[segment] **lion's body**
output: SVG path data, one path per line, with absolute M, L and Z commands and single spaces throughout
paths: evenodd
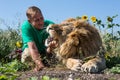
M 97 66 L 97 61 L 99 63 L 100 63 L 99 65 L 102 64 L 102 59 L 103 61 L 104 57 L 101 57 L 93 59 L 93 61 L 91 60 L 86 63 L 83 64 L 83 65 L 78 61 L 81 60 L 87 57 L 94 55 L 96 56 L 102 46 L 102 41 L 98 31 L 95 27 L 91 25 L 87 22 L 79 19 L 79 20 L 72 18 L 74 19 L 69 19 L 65 21 L 60 24 L 54 25 L 49 26 L 48 28 L 52 30 L 47 31 L 49 32 L 51 37 L 52 37 L 58 42 L 58 46 L 57 47 L 54 51 L 57 55 L 59 59 L 60 58 L 69 69 L 73 70 L 77 70 L 78 67 L 81 67 L 86 69 L 91 69 L 87 72 L 96 72 L 100 70 L 99 67 L 100 66 Z M 96 67 L 96 66 L 99 68 L 95 69 L 92 69 L 92 67 Z M 105 60 L 103 64 L 104 67 L 101 68 L 106 68 L 105 67 Z M 85 67 L 89 65 L 91 68 L 87 67 L 88 68 Z M 93 63 L 93 66 L 90 64 Z M 82 70 L 86 71 L 84 69 Z M 81 66 L 78 66 L 79 65 Z M 73 67 L 70 67 L 71 66 Z

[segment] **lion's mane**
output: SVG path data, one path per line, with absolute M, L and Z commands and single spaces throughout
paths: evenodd
M 60 24 L 56 24 L 51 26 L 51 28 L 55 31 L 52 33 L 51 31 L 50 34 L 54 35 L 55 40 L 57 40 L 59 45 L 55 51 L 58 51 L 55 53 L 59 54 L 59 57 L 65 58 L 69 58 L 73 57 L 78 58 L 82 58 L 87 57 L 92 55 L 96 55 L 102 45 L 102 41 L 98 31 L 95 27 L 95 26 L 92 25 L 86 21 L 79 19 L 69 18 L 71 19 L 68 19 L 64 21 Z

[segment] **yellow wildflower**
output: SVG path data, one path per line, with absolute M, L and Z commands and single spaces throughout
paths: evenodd
M 21 41 L 17 41 L 16 44 L 17 47 L 20 48 L 22 47 L 22 42 Z
M 108 58 L 110 54 L 109 53 L 105 53 L 105 59 L 109 59 Z
M 88 16 L 87 15 L 83 15 L 81 19 L 86 21 L 87 19 L 88 21 Z
M 94 24 L 97 20 L 95 16 L 92 16 L 91 19 L 91 20 Z

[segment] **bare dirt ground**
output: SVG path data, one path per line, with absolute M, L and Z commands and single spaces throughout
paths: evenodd
M 79 72 L 68 70 L 70 69 L 65 69 L 67 68 L 56 60 L 53 60 L 54 58 L 51 60 L 53 61 L 49 61 L 52 62 L 49 68 L 46 68 L 38 72 L 35 72 L 31 70 L 29 71 L 18 72 L 18 74 L 21 76 L 17 77 L 17 79 L 15 80 L 44 80 L 42 79 L 44 75 L 45 76 L 49 76 L 50 79 L 51 80 L 53 79 L 51 78 L 58 78 L 53 80 L 119 80 L 120 80 L 120 74 L 115 74 L 107 72 L 105 70 L 101 72 L 97 73 L 88 73 L 80 72 L 79 70 Z M 37 77 L 37 79 L 29 79 L 32 77 Z M 49 79 L 43 79 L 45 80 L 49 80 Z M 55 64 L 60 64 L 58 65 Z
M 58 80 L 120 80 L 120 74 L 106 73 L 103 72 L 99 73 L 93 73 L 95 74 L 89 73 L 77 72 L 66 69 L 61 68 L 61 69 L 50 68 L 48 69 L 44 69 L 38 72 L 29 71 L 23 72 L 18 73 L 21 75 L 16 79 L 19 80 L 30 80 L 31 77 L 37 77 L 38 79 L 36 80 L 42 80 L 42 77 L 45 76 L 49 76 L 49 78 L 58 78 Z

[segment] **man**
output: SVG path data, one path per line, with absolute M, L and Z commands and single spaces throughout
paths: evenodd
M 55 24 L 52 22 L 47 20 L 47 22 L 46 20 L 47 25 L 43 23 L 45 22 L 43 21 L 45 21 L 41 11 L 38 7 L 34 6 L 32 6 L 28 8 L 26 12 L 26 15 L 28 20 L 23 23 L 22 26 L 22 31 L 23 47 L 23 51 L 21 61 L 24 62 L 25 62 L 25 59 L 29 56 L 31 57 L 36 66 L 34 70 L 37 71 L 41 70 L 44 66 L 43 62 L 42 61 L 42 57 L 44 57 L 45 56 L 47 52 L 46 53 L 46 48 L 44 44 L 45 39 L 47 38 L 49 34 L 46 31 L 44 27 L 48 25 L 51 24 Z M 54 43 L 50 43 L 50 46 L 54 46 Z

